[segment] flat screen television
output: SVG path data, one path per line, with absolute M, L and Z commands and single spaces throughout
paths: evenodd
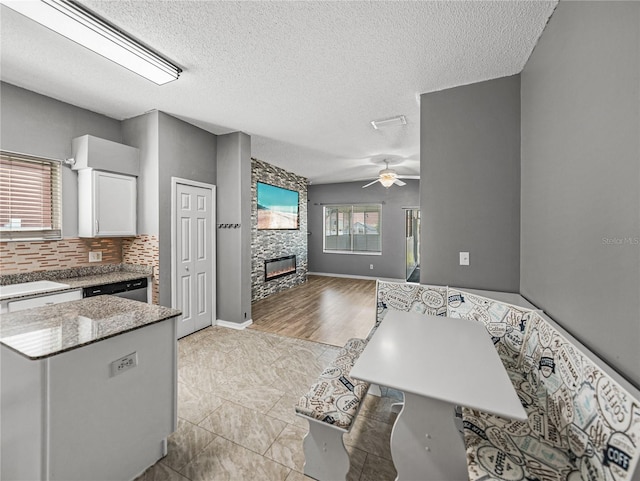
M 299 227 L 299 192 L 260 182 L 257 182 L 257 210 L 258 230 L 297 230 Z

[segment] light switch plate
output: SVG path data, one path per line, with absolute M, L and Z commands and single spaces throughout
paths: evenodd
M 469 252 L 460 252 L 459 255 L 459 264 L 463 266 L 468 266 L 469 264 Z

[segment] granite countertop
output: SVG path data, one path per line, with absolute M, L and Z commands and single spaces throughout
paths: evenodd
M 5 286 L 22 283 L 45 280 L 66 284 L 69 286 L 48 289 L 44 291 L 12 295 L 0 295 L 0 300 L 8 301 L 68 291 L 82 288 L 138 279 L 151 276 L 153 271 L 150 267 L 125 264 L 116 264 L 85 268 L 15 274 L 0 277 L 0 285 Z
M 2 315 L 0 326 L 0 343 L 31 360 L 43 359 L 94 343 L 180 315 L 181 311 L 174 309 L 108 295 L 104 295 Z
M 57 281 L 70 285 L 69 289 L 73 289 L 89 287 L 125 281 L 138 279 L 151 276 L 139 273 L 141 272 L 132 272 L 123 270 L 115 272 L 103 274 L 98 274 L 58 280 Z

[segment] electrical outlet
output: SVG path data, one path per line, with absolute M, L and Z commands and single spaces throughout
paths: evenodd
M 115 361 L 110 364 L 111 368 L 111 377 L 115 376 L 137 366 L 138 364 L 137 356 L 137 352 L 134 352 Z
M 370 264 L 370 270 L 373 270 L 374 266 L 373 264 Z
M 469 256 L 469 252 L 460 252 L 459 255 L 459 264 L 463 266 L 467 266 L 470 265 Z
M 89 262 L 98 262 L 102 261 L 102 252 L 100 251 L 90 251 L 89 254 Z

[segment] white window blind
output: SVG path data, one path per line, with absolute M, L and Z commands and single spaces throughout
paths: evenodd
M 381 215 L 382 207 L 379 203 L 371 205 L 333 205 L 324 207 L 324 252 L 344 253 L 381 254 Z
M 61 239 L 61 165 L 59 161 L 34 157 L 1 151 L 0 156 L 0 240 L 10 240 Z

